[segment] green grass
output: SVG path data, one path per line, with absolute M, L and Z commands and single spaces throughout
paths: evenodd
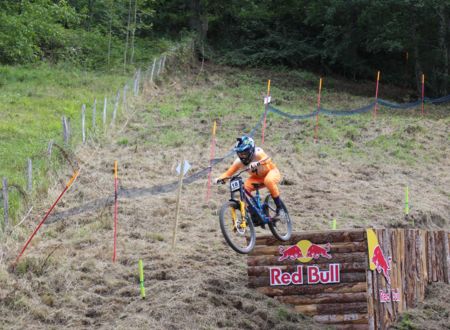
M 72 134 L 71 146 L 77 144 L 81 139 L 81 105 L 86 103 L 86 125 L 89 130 L 92 124 L 92 108 L 95 98 L 97 98 L 97 125 L 101 125 L 101 119 L 104 97 L 108 97 L 108 122 L 111 117 L 113 106 L 113 97 L 118 88 L 122 88 L 130 75 L 104 73 L 100 72 L 86 72 L 75 68 L 42 64 L 38 67 L 16 66 L 0 66 L 0 133 L 0 178 L 6 177 L 10 185 L 14 184 L 26 188 L 27 158 L 33 159 L 34 194 L 45 192 L 47 185 L 46 173 L 49 165 L 46 155 L 47 144 L 51 140 L 63 147 L 62 126 L 61 119 L 63 115 L 70 119 Z M 11 189 L 10 196 L 10 218 L 15 219 L 20 209 L 19 204 L 19 196 L 15 189 Z M 0 221 L 3 217 L 3 209 L 0 209 Z M 53 164 L 57 156 L 53 156 Z

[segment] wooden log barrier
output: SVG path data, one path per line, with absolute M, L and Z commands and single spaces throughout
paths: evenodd
M 270 235 L 258 237 L 254 249 L 247 257 L 249 287 L 291 306 L 295 311 L 312 316 L 317 322 L 332 325 L 339 329 L 387 329 L 405 309 L 414 307 L 425 298 L 425 289 L 428 284 L 439 281 L 449 283 L 450 275 L 450 233 L 446 231 L 428 231 L 416 229 L 351 229 L 294 233 L 288 242 L 280 242 Z

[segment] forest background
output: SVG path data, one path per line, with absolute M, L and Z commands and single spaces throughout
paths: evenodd
M 358 0 L 333 0 L 317 1 L 295 0 L 280 1 L 266 0 L 233 0 L 227 1 L 205 0 L 5 0 L 0 2 L 0 62 L 4 64 L 27 64 L 42 61 L 51 63 L 64 62 L 90 69 L 102 70 L 126 66 L 137 62 L 148 63 L 153 55 L 151 49 L 168 46 L 170 40 L 177 40 L 189 33 L 196 33 L 198 54 L 204 59 L 239 66 L 278 66 L 290 68 L 303 68 L 323 74 L 337 74 L 353 79 L 375 79 L 376 71 L 382 71 L 384 81 L 415 89 L 419 95 L 410 95 L 414 100 L 420 95 L 422 74 L 426 75 L 426 96 L 446 96 L 449 88 L 450 26 L 450 2 L 441 0 L 390 0 L 380 1 Z

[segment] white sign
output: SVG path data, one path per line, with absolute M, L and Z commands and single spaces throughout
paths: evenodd
M 188 172 L 191 167 L 191 166 L 187 160 L 185 160 L 184 163 L 184 170 L 183 177 Z M 176 169 L 178 175 L 179 174 L 180 174 L 181 167 L 181 163 L 179 164 L 178 165 Z
M 269 97 L 264 97 L 264 104 L 267 104 L 271 102 L 271 96 L 267 96 Z

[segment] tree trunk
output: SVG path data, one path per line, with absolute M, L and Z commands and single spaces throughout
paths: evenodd
M 191 12 L 190 19 L 190 28 L 196 31 L 201 41 L 205 40 L 208 29 L 208 21 L 206 13 L 201 3 L 201 0 L 189 0 L 189 7 Z
M 132 28 L 131 45 L 132 50 L 131 52 L 130 63 L 133 64 L 134 62 L 134 53 L 135 49 L 134 44 L 136 27 L 137 5 L 137 1 L 139 0 L 135 0 L 134 7 L 134 20 Z
M 108 55 L 107 60 L 108 68 L 110 65 L 111 50 L 112 34 L 112 28 L 113 10 L 113 4 L 114 3 L 110 2 L 110 12 L 109 31 L 108 49 Z
M 442 79 L 440 79 L 439 88 L 439 93 L 443 95 L 447 95 L 447 89 L 449 73 L 449 48 L 447 43 L 448 37 L 449 21 L 448 17 L 448 13 L 446 9 L 447 5 L 442 3 L 438 8 L 437 12 L 440 20 L 439 37 L 439 48 L 441 52 L 442 56 L 442 70 L 440 76 L 442 76 Z
M 125 70 L 127 62 L 128 42 L 129 40 L 130 22 L 131 18 L 131 0 L 129 0 L 128 15 L 127 27 L 126 36 L 126 41 L 124 55 L 124 72 Z

